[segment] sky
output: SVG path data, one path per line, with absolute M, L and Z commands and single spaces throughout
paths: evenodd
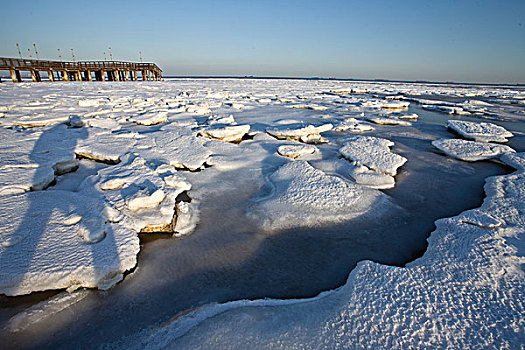
M 71 60 L 71 47 L 77 60 L 102 60 L 110 58 L 109 46 L 114 60 L 139 61 L 139 51 L 145 62 L 156 62 L 163 70 L 163 76 L 270 76 L 410 80 L 504 83 L 525 83 L 525 0 L 476 1 L 466 0 L 416 0 L 412 1 L 346 0 L 299 1 L 291 0 L 238 1 L 186 0 L 117 1 L 3 0 L 0 27 L 0 57 L 18 57 L 16 43 L 20 44 L 23 57 L 36 56 L 33 47 L 35 42 L 41 59 L 58 59 L 58 47 L 64 60 Z

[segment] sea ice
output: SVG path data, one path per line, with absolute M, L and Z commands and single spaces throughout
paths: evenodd
M 334 131 L 342 132 L 344 131 L 357 132 L 355 133 L 370 131 L 374 130 L 374 127 L 369 124 L 360 122 L 357 119 L 353 118 L 348 118 L 342 121 L 334 127 Z
M 432 105 L 423 105 L 422 108 L 429 110 L 436 111 L 447 114 L 465 115 L 469 115 L 470 113 L 457 106 L 451 107 L 453 106 Z
M 289 140 L 300 141 L 306 143 L 316 144 L 329 142 L 323 138 L 320 133 L 331 130 L 334 126 L 331 124 L 325 124 L 317 127 L 310 125 L 303 127 L 296 128 L 280 129 L 274 128 L 266 129 L 266 132 L 272 136 L 278 139 L 285 139 Z
M 395 125 L 410 126 L 413 124 L 412 123 L 405 120 L 398 119 L 396 118 L 375 116 L 371 116 L 366 118 L 367 120 L 376 124 L 389 125 Z
M 81 193 L 94 197 L 102 197 L 107 205 L 116 210 L 109 219 L 132 229 L 136 232 L 165 232 L 172 233 L 174 229 L 174 222 L 176 218 L 175 208 L 177 196 L 192 187 L 173 167 L 161 173 L 147 166 L 146 160 L 138 156 L 128 154 L 122 157 L 122 162 L 116 165 L 99 170 L 98 174 L 87 178 L 81 185 Z
M 432 141 L 432 145 L 449 156 L 465 161 L 474 161 L 485 160 L 495 158 L 502 154 L 507 153 L 515 152 L 513 149 L 506 145 L 492 144 L 484 142 L 469 141 L 460 139 L 440 139 L 438 140 Z
M 389 201 L 378 191 L 359 185 L 347 182 L 336 176 L 328 175 L 321 171 L 314 168 L 306 162 L 300 160 L 285 164 L 268 177 L 272 188 L 271 194 L 261 197 L 254 198 L 254 204 L 249 210 L 249 216 L 261 226 L 264 230 L 273 231 L 302 226 L 315 226 L 330 223 L 335 223 L 355 218 L 370 212 L 379 215 L 382 205 Z
M 407 159 L 399 155 L 392 153 L 389 148 L 395 144 L 392 141 L 381 138 L 366 136 L 356 136 L 349 139 L 348 138 L 341 149 L 340 147 L 340 153 L 346 158 L 353 161 L 358 165 L 363 165 L 370 169 L 380 173 L 395 176 L 398 168 L 404 164 L 407 160 Z
M 111 223 L 105 216 L 106 210 L 103 202 L 74 192 L 57 191 L 40 191 L 8 196 L 0 196 L 0 205 L 2 213 L 0 220 L 2 231 L 0 235 L 0 293 L 8 295 L 20 295 L 42 290 L 85 287 L 107 289 L 122 279 L 124 272 L 134 267 L 136 263 L 136 255 L 139 250 L 139 241 L 136 233 L 118 224 Z
M 277 151 L 280 155 L 291 158 L 293 159 L 298 158 L 303 155 L 312 154 L 319 150 L 318 149 L 318 148 L 312 145 L 303 145 L 300 144 L 296 145 L 283 145 L 278 147 Z
M 264 299 L 251 301 L 245 300 L 204 306 L 155 329 L 142 332 L 129 344 L 136 348 L 262 348 L 397 348 L 493 348 L 495 344 L 507 348 L 519 348 L 523 345 L 524 321 L 525 276 L 522 269 L 524 244 L 520 238 L 525 232 L 525 175 L 522 170 L 514 174 L 489 178 L 485 184 L 486 197 L 481 207 L 455 217 L 436 221 L 436 230 L 430 235 L 428 249 L 422 257 L 402 267 L 387 266 L 370 261 L 362 261 L 350 274 L 344 286 L 309 299 L 283 300 Z
M 508 142 L 507 138 L 514 135 L 501 126 L 491 123 L 482 122 L 478 123 L 458 120 L 447 120 L 447 126 L 465 138 L 472 139 L 479 142 Z
M 250 125 L 222 125 L 214 124 L 213 126 L 200 130 L 197 134 L 213 139 L 222 140 L 228 142 L 236 143 L 242 141 L 243 137 L 248 133 L 250 129 Z
M 149 126 L 167 122 L 168 120 L 168 112 L 166 111 L 154 111 L 152 112 L 147 112 L 130 118 L 130 121 L 135 123 L 139 125 Z

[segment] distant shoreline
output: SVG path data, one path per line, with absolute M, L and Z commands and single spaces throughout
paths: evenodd
M 175 76 L 163 76 L 163 78 L 174 79 L 254 79 L 289 80 L 299 80 L 322 81 L 333 81 L 356 82 L 383 83 L 399 83 L 420 84 L 443 85 L 451 85 L 462 86 L 466 85 L 473 86 L 513 87 L 518 87 L 522 88 L 525 87 L 525 83 L 489 83 L 457 82 L 430 81 L 420 80 L 400 80 L 378 79 L 368 79 L 346 78 L 336 78 L 332 77 L 328 78 L 318 77 L 290 77 L 268 76 L 227 76 L 229 75 L 202 76 L 198 75 L 194 76 L 190 75 L 186 76 L 173 75 Z M 7 75 L 0 75 L 3 84 L 11 82 L 11 77 Z M 30 79 L 30 76 L 23 75 L 23 78 L 27 78 Z
M 347 81 L 379 83 L 414 83 L 425 84 L 448 85 L 465 85 L 486 86 L 509 87 L 525 87 L 525 83 L 483 83 L 461 82 L 443 82 L 435 81 L 413 80 L 399 80 L 377 79 L 342 78 L 302 77 L 290 77 L 268 76 L 163 76 L 163 78 L 178 79 L 262 79 L 289 80 L 306 80 L 329 81 Z

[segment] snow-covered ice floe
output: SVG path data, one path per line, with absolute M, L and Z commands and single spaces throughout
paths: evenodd
M 321 136 L 320 133 L 328 131 L 333 128 L 333 124 L 323 124 L 325 125 L 317 126 L 310 125 L 303 127 L 282 129 L 272 128 L 266 129 L 266 132 L 272 136 L 278 139 L 284 139 L 289 140 L 300 141 L 306 143 L 316 144 L 329 142 Z
M 366 136 L 356 136 L 346 140 L 346 141 L 339 151 L 346 158 L 352 161 L 354 166 L 349 175 L 358 183 L 373 188 L 385 189 L 394 187 L 395 183 L 394 177 L 397 173 L 397 169 L 405 163 L 407 159 L 390 151 L 390 147 L 394 145 L 392 141 L 381 138 Z
M 514 135 L 501 126 L 491 123 L 482 122 L 478 123 L 458 120 L 447 120 L 447 127 L 466 138 L 481 142 L 508 142 L 507 138 L 511 137 Z
M 304 145 L 299 144 L 295 145 L 283 145 L 278 147 L 277 151 L 280 155 L 294 159 L 304 155 L 312 154 L 318 151 L 318 148 L 312 145 Z
M 482 142 L 471 141 L 460 139 L 440 139 L 438 140 L 432 141 L 432 145 L 449 156 L 465 161 L 475 161 L 492 159 L 497 157 L 502 154 L 507 153 L 516 152 L 510 147 L 505 145 L 493 144 Z
M 151 349 L 170 348 L 328 348 L 332 349 L 347 348 L 492 348 L 496 346 L 504 348 L 522 348 L 524 325 L 525 275 L 522 270 L 524 245 L 520 238 L 525 232 L 525 181 L 524 154 L 506 154 L 501 159 L 520 169 L 509 175 L 488 178 L 485 187 L 486 197 L 481 207 L 463 213 L 456 217 L 438 220 L 429 240 L 429 247 L 423 256 L 404 267 L 387 266 L 364 260 L 351 272 L 345 285 L 335 290 L 322 293 L 314 298 L 299 300 L 244 300 L 204 306 L 167 324 L 138 335 L 129 345 L 138 348 L 146 346 Z
M 348 118 L 342 121 L 334 127 L 334 131 L 342 132 L 347 131 L 356 133 L 370 131 L 374 130 L 374 127 L 369 124 L 361 122 L 354 118 Z
M 314 168 L 305 161 L 298 160 L 284 165 L 269 176 L 270 193 L 254 198 L 254 205 L 248 210 L 248 215 L 265 230 L 272 231 L 304 226 L 316 226 L 329 223 L 336 223 L 358 217 L 372 211 L 378 214 L 388 201 L 387 197 L 378 191 L 345 181 L 339 177 L 328 175 L 321 171 Z
M 112 286 L 123 278 L 123 273 L 136 265 L 136 256 L 139 250 L 139 240 L 137 234 L 130 229 L 117 223 L 112 223 L 108 216 L 112 215 L 113 209 L 106 207 L 103 202 L 82 194 L 66 191 L 37 191 L 16 195 L 0 197 L 0 207 L 2 211 L 0 222 L 2 229 L 0 236 L 0 293 L 8 295 L 20 295 L 42 290 L 87 287 L 106 289 Z

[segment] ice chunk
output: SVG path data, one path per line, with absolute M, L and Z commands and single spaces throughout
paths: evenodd
M 508 142 L 507 138 L 513 136 L 513 134 L 497 124 L 483 122 L 479 123 L 457 120 L 447 120 L 447 126 L 462 136 L 466 138 L 481 142 Z
M 323 138 L 321 137 L 320 133 L 333 129 L 333 124 L 325 124 L 317 127 L 310 125 L 304 127 L 284 129 L 266 129 L 266 132 L 272 136 L 278 139 L 285 139 L 304 142 L 305 143 L 311 143 L 315 144 L 328 142 Z
M 235 120 L 233 115 L 230 115 L 226 117 L 224 116 L 211 115 L 206 121 L 206 123 L 209 125 L 220 124 L 226 124 L 233 125 L 237 124 Z
M 71 127 L 76 128 L 82 127 L 84 124 L 81 117 L 77 115 L 70 115 L 66 123 L 68 125 Z
M 355 165 L 349 170 L 349 175 L 354 179 L 356 183 L 372 188 L 379 189 L 387 189 L 395 187 L 395 181 L 394 177 L 387 174 L 380 173 L 375 171 L 371 170 L 365 166 L 361 165 Z
M 84 121 L 86 125 L 90 127 L 103 129 L 107 129 L 115 131 L 121 129 L 121 125 L 119 124 L 117 120 L 110 118 L 89 118 Z
M 120 161 L 120 157 L 133 147 L 137 142 L 135 139 L 136 135 L 130 135 L 133 137 L 123 137 L 123 135 L 105 133 L 91 137 L 85 140 L 81 140 L 74 150 L 78 156 L 88 158 L 93 160 L 111 163 L 117 163 Z
M 149 135 L 154 141 L 156 147 L 148 150 L 138 152 L 143 158 L 150 159 L 164 160 L 176 168 L 181 169 L 188 169 L 194 171 L 203 168 L 212 153 L 204 144 L 206 141 L 199 137 L 194 136 L 192 131 L 183 127 L 169 126 Z
M 397 169 L 405 163 L 407 159 L 399 155 L 392 153 L 389 148 L 395 144 L 392 141 L 385 139 L 367 136 L 357 136 L 349 139 L 347 141 L 339 151 L 346 158 L 353 161 L 358 165 L 363 165 L 372 170 L 381 173 L 393 176 L 397 174 Z
M 136 212 L 142 209 L 147 209 L 154 208 L 160 205 L 166 197 L 165 193 L 160 189 L 158 189 L 150 195 L 144 196 L 136 196 L 128 201 L 128 207 L 131 211 Z
M 367 120 L 376 124 L 389 125 L 397 125 L 408 126 L 413 125 L 409 122 L 401 119 L 385 117 L 372 116 L 366 118 Z
M 463 108 L 457 106 L 453 107 L 452 106 L 434 105 L 423 105 L 422 108 L 429 110 L 436 111 L 447 114 L 466 115 L 471 114 L 467 111 L 463 110 Z
M 380 107 L 382 108 L 393 109 L 404 109 L 409 107 L 410 103 L 411 102 L 406 101 L 396 100 L 383 100 L 385 101 L 381 101 Z
M 370 131 L 374 130 L 374 127 L 368 124 L 359 122 L 357 119 L 353 118 L 347 118 L 339 123 L 339 124 L 335 126 L 334 130 L 339 132 L 343 131 L 358 132 L 363 132 Z
M 103 202 L 77 193 L 55 190 L 31 192 L 18 195 L 0 196 L 0 206 L 2 213 L 0 217 L 1 234 L 0 239 L 0 292 L 9 295 L 20 295 L 42 290 L 85 287 L 107 289 L 123 278 L 122 274 L 136 265 L 136 255 L 139 250 L 139 240 L 134 232 L 120 225 L 105 222 Z
M 227 142 L 231 142 L 235 143 L 240 142 L 243 138 L 250 130 L 250 125 L 232 125 L 220 126 L 216 124 L 212 127 L 206 128 L 200 131 L 199 130 L 199 135 L 213 139 L 222 140 Z
M 317 147 L 310 145 L 302 145 L 298 144 L 300 145 L 283 145 L 278 147 L 277 151 L 280 155 L 294 159 L 299 157 L 303 155 L 312 154 L 318 151 Z
M 347 182 L 336 176 L 327 175 L 321 171 L 314 168 L 305 161 L 294 161 L 282 166 L 268 178 L 274 188 L 271 194 L 262 198 L 254 198 L 255 204 L 249 209 L 249 216 L 265 230 L 272 231 L 301 226 L 315 226 L 347 220 L 363 215 L 374 208 L 379 209 L 376 205 L 386 199 L 380 192 L 363 186 Z
M 160 173 L 149 168 L 144 159 L 135 155 L 127 154 L 122 157 L 122 162 L 116 165 L 101 169 L 96 176 L 92 176 L 86 179 L 81 186 L 80 192 L 86 195 L 102 198 L 108 207 L 114 208 L 117 212 L 107 216 L 136 232 L 174 232 L 173 222 L 176 215 L 175 208 L 177 196 L 192 187 L 175 169 Z
M 152 112 L 147 112 L 140 115 L 131 117 L 130 121 L 136 124 L 141 125 L 148 126 L 167 122 L 168 120 L 168 112 L 166 111 L 156 111 Z
M 192 203 L 183 202 L 179 202 L 176 206 L 177 212 L 177 220 L 174 229 L 174 236 L 178 237 L 181 236 L 186 235 L 194 230 L 199 220 L 199 214 L 198 209 L 196 205 Z
M 449 156 L 465 161 L 474 161 L 485 160 L 495 158 L 502 154 L 515 152 L 513 149 L 505 145 L 492 144 L 483 142 L 470 141 L 459 139 L 441 139 L 432 141 L 432 145 Z

